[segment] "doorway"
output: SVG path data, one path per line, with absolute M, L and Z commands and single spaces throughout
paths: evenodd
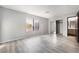
M 67 20 L 67 35 L 69 39 L 73 39 L 73 40 L 77 38 L 77 17 L 75 16 L 71 16 L 73 17 L 68 17 Z
M 63 20 L 56 20 L 56 34 L 63 34 Z

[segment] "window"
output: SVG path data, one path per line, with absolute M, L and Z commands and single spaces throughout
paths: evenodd
M 26 32 L 33 31 L 33 20 L 28 20 L 27 18 L 26 23 Z
M 36 19 L 26 19 L 26 32 L 39 30 L 39 21 Z

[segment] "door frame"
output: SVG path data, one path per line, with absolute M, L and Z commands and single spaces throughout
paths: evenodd
M 62 23 L 62 30 L 63 28 L 63 20 L 57 20 L 56 19 L 56 35 L 57 33 L 57 21 L 59 22 L 59 27 L 60 25 L 59 29 L 59 34 L 61 34 L 63 35 L 63 32 L 61 33 L 61 25 L 60 24 Z
M 67 17 L 67 36 L 68 36 L 68 18 L 78 17 L 77 16 L 69 16 L 69 17 Z M 77 33 L 76 34 L 77 34 Z M 76 35 L 77 36 L 77 35 Z

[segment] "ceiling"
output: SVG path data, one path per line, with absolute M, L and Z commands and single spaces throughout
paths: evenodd
M 47 18 L 50 18 L 57 15 L 61 15 L 69 13 L 77 12 L 79 8 L 79 5 L 3 5 L 3 7 L 4 7 L 15 10 L 27 13 L 39 16 Z

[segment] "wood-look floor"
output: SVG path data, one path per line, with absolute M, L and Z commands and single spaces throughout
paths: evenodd
M 0 52 L 3 53 L 78 53 L 79 51 L 79 44 L 77 43 L 75 38 L 73 37 L 69 37 L 67 38 L 61 35 L 57 35 L 54 34 L 50 35 L 44 35 L 30 38 L 26 39 L 19 40 L 11 42 L 5 43 L 0 45 Z

